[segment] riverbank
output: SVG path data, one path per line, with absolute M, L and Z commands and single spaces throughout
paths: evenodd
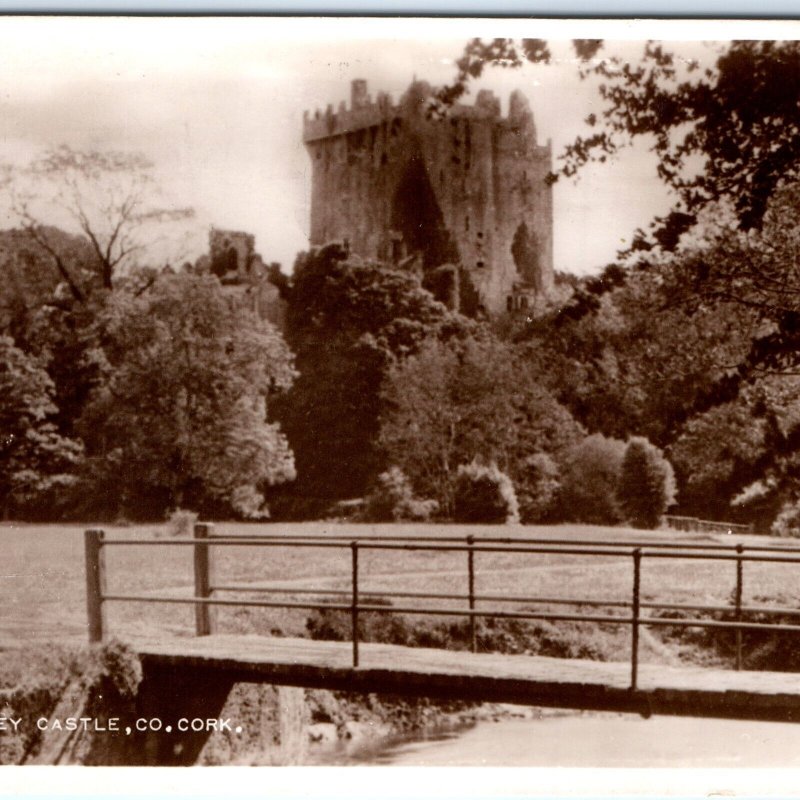
M 36 647 L 0 651 L 0 764 L 46 764 L 123 765 L 130 762 L 142 740 L 136 736 L 137 694 L 142 675 L 138 657 L 123 644 L 114 642 L 100 648 Z M 498 718 L 503 712 L 499 706 L 335 692 L 258 684 L 236 683 L 218 716 L 232 724 L 211 732 L 196 762 L 203 765 L 296 765 L 325 762 L 320 754 L 347 743 L 380 743 L 398 737 L 445 729 L 461 729 L 482 719 Z M 83 718 L 92 722 L 81 726 Z M 135 731 L 126 735 L 125 728 Z

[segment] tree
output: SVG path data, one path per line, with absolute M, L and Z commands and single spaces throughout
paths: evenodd
M 380 444 L 388 460 L 402 468 L 422 496 L 436 498 L 444 514 L 452 514 L 455 483 L 458 467 L 475 459 L 494 462 L 516 482 L 517 475 L 526 473 L 524 459 L 537 452 L 561 452 L 582 434 L 581 428 L 538 382 L 509 346 L 484 333 L 482 337 L 450 342 L 429 342 L 419 353 L 393 365 L 388 372 L 382 389 L 386 406 L 381 417 Z
M 405 520 L 426 521 L 439 509 L 436 501 L 421 499 L 415 495 L 410 480 L 398 467 L 391 467 L 378 476 L 365 502 L 364 517 L 367 521 L 380 522 L 395 522 Z
M 299 257 L 288 293 L 286 339 L 296 355 L 300 374 L 291 391 L 281 399 L 277 413 L 295 453 L 298 475 L 297 487 L 318 513 L 338 499 L 362 496 L 374 478 L 387 467 L 387 462 L 376 446 L 382 402 L 380 394 L 381 381 L 389 368 L 418 350 L 427 341 L 464 337 L 476 324 L 450 311 L 420 286 L 415 276 L 376 264 L 348 261 L 345 251 L 335 244 Z
M 562 478 L 560 498 L 561 514 L 566 519 L 579 522 L 601 524 L 617 524 L 621 519 L 621 513 L 617 498 L 617 488 L 625 450 L 625 442 L 593 433 L 568 450 L 561 462 Z
M 75 469 L 82 455 L 82 446 L 77 442 L 59 435 L 51 418 L 57 409 L 53 402 L 53 385 L 44 369 L 30 356 L 16 347 L 10 337 L 0 336 L 0 450 L 0 516 L 5 519 L 12 510 L 27 510 L 38 511 L 36 504 L 55 490 L 71 486 L 75 481 Z
M 521 521 L 526 524 L 545 522 L 552 513 L 560 487 L 560 472 L 558 466 L 552 457 L 546 453 L 539 452 L 525 458 L 516 471 L 517 475 L 516 493 L 518 500 Z
M 800 380 L 797 376 L 765 374 L 744 387 L 734 400 L 714 407 L 689 419 L 669 449 L 669 457 L 675 467 L 681 486 L 681 502 L 691 513 L 705 515 L 733 515 L 756 523 L 761 527 L 768 526 L 784 501 L 793 499 L 797 491 L 800 468 L 800 448 L 798 444 L 798 427 L 800 423 Z
M 705 516 L 725 518 L 730 512 L 730 501 L 743 487 L 764 476 L 759 466 L 767 452 L 769 437 L 769 421 L 765 416 L 753 413 L 753 406 L 741 397 L 735 401 L 717 406 L 688 420 L 682 431 L 669 448 L 669 454 L 681 479 L 681 505 L 688 511 Z
M 676 255 L 671 263 L 644 270 L 630 270 L 625 281 L 597 295 L 605 276 L 579 280 L 575 296 L 549 313 L 527 323 L 511 337 L 517 339 L 531 370 L 588 430 L 621 439 L 640 434 L 666 448 L 698 406 L 709 401 L 718 385 L 730 377 L 731 366 L 742 362 L 749 352 L 753 314 L 740 305 L 722 301 L 687 306 L 690 287 L 681 285 L 677 264 L 680 256 Z M 616 272 L 607 270 L 610 281 Z
M 735 41 L 713 45 L 708 65 L 703 67 L 695 57 L 669 52 L 660 42 L 646 42 L 638 64 L 603 53 L 604 43 L 598 40 L 575 40 L 581 78 L 598 78 L 602 108 L 585 119 L 592 132 L 577 136 L 564 152 L 561 175 L 573 176 L 589 161 L 605 161 L 622 147 L 644 137 L 658 157 L 658 177 L 675 192 L 678 202 L 668 217 L 654 221 L 651 238 L 641 232 L 633 247 L 647 250 L 656 244 L 670 251 L 696 220 L 699 211 L 726 198 L 734 204 L 739 226 L 744 230 L 760 227 L 770 198 L 783 183 L 800 178 L 800 109 L 796 101 L 800 91 L 800 43 L 793 41 Z M 543 40 L 496 39 L 488 42 L 476 39 L 469 42 L 457 64 L 456 80 L 439 95 L 445 106 L 463 94 L 469 82 L 480 76 L 487 64 L 519 67 L 525 62 L 547 64 L 551 58 L 550 46 Z
M 166 223 L 192 218 L 194 212 L 188 208 L 161 206 L 156 201 L 159 191 L 154 180 L 154 165 L 141 154 L 112 151 L 81 151 L 63 145 L 46 153 L 23 169 L 7 171 L 6 181 L 11 197 L 11 212 L 20 226 L 40 249 L 47 253 L 52 267 L 74 299 L 82 303 L 96 289 L 112 290 L 116 276 L 133 268 L 148 247 L 152 247 L 158 235 L 156 229 Z M 59 236 L 54 237 L 52 225 L 66 225 L 86 239 L 89 258 L 75 265 Z
M 632 437 L 627 445 L 621 467 L 617 495 L 622 510 L 629 524 L 637 528 L 652 529 L 657 527 L 668 507 L 675 503 L 675 481 L 671 464 L 664 457 L 662 452 L 643 437 Z
M 118 491 L 107 501 L 124 512 L 140 516 L 159 516 L 168 508 L 190 506 L 199 509 L 220 505 L 248 518 L 265 514 L 263 493 L 266 486 L 295 478 L 292 453 L 278 426 L 268 421 L 268 401 L 276 391 L 288 389 L 295 377 L 291 354 L 280 335 L 246 306 L 244 300 L 225 294 L 213 275 L 161 274 L 146 294 L 138 295 L 117 291 L 109 304 L 105 321 L 109 370 L 107 381 L 95 391 L 80 426 L 89 447 L 88 481 L 96 483 L 96 495 L 102 495 L 101 487 L 117 482 Z
M 460 465 L 457 472 L 454 495 L 454 520 L 464 523 L 511 524 L 519 522 L 518 503 L 513 484 L 509 477 L 494 464 L 484 465 L 475 460 L 467 464 Z

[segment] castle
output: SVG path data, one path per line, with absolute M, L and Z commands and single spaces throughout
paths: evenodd
M 282 329 L 284 325 L 285 304 L 273 279 L 281 272 L 278 264 L 265 264 L 260 254 L 255 251 L 255 237 L 245 232 L 211 228 L 209 235 L 209 252 L 197 260 L 196 265 L 199 270 L 211 272 L 219 279 L 224 291 L 230 294 L 244 296 L 253 310 L 260 316 Z
M 364 80 L 352 81 L 350 106 L 304 114 L 303 139 L 313 165 L 312 182 L 310 244 L 317 247 L 332 241 L 343 242 L 353 255 L 419 272 L 423 281 L 441 300 L 468 313 L 499 313 L 529 307 L 548 292 L 553 282 L 552 239 L 552 192 L 545 179 L 552 164 L 550 143 L 538 145 L 533 115 L 523 94 L 512 92 L 507 116 L 501 116 L 499 100 L 488 90 L 479 91 L 474 106 L 455 104 L 446 116 L 432 116 L 429 111 L 432 88 L 425 82 L 414 81 L 397 105 L 383 92 L 373 103 Z

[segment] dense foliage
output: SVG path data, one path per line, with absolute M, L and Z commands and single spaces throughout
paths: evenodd
M 385 403 L 380 433 L 380 443 L 389 460 L 399 466 L 413 479 L 415 488 L 424 496 L 435 498 L 446 515 L 452 512 L 458 466 L 480 459 L 497 464 L 516 483 L 524 483 L 530 473 L 525 459 L 536 453 L 560 453 L 582 435 L 581 427 L 538 381 L 535 374 L 510 346 L 484 331 L 482 336 L 449 343 L 429 342 L 419 353 L 393 365 L 388 371 L 383 388 Z
M 141 295 L 118 292 L 104 311 L 105 350 L 109 365 L 107 379 L 94 391 L 79 423 L 88 447 L 85 480 L 96 498 L 104 497 L 120 511 L 138 516 L 159 514 L 166 508 L 188 507 L 201 508 L 204 502 L 217 501 L 244 517 L 257 517 L 264 513 L 263 487 L 294 478 L 292 452 L 278 427 L 267 420 L 267 399 L 277 389 L 288 389 L 294 377 L 291 355 L 279 334 L 238 299 L 224 295 L 215 276 L 164 273 Z
M 586 523 L 605 524 L 617 524 L 622 520 L 622 513 L 616 496 L 626 446 L 622 441 L 594 433 L 572 447 L 567 453 L 563 463 L 560 498 L 561 514 L 564 518 Z
M 519 510 L 515 491 L 510 478 L 493 463 L 485 465 L 473 460 L 470 464 L 460 464 L 456 474 L 453 502 L 453 516 L 456 521 L 465 523 L 506 524 L 519 522 Z
M 51 500 L 75 482 L 73 471 L 82 454 L 81 443 L 60 435 L 52 419 L 56 409 L 53 399 L 53 384 L 47 373 L 35 359 L 15 346 L 9 337 L 0 336 L 0 517 L 5 518 L 13 512 L 30 514 L 36 502 L 47 498 Z
M 423 288 L 412 274 L 390 270 L 382 265 L 349 261 L 342 247 L 331 246 L 298 257 L 288 295 L 286 339 L 295 354 L 299 376 L 292 389 L 279 404 L 277 412 L 295 455 L 298 475 L 296 490 L 310 501 L 310 510 L 320 512 L 336 500 L 363 495 L 369 484 L 388 464 L 377 446 L 382 399 L 379 392 L 384 375 L 396 364 L 416 352 L 427 342 L 462 338 L 475 327 L 472 322 L 448 310 Z
M 620 471 L 617 496 L 621 509 L 627 522 L 634 527 L 652 529 L 657 528 L 665 511 L 675 503 L 675 486 L 673 469 L 660 450 L 642 437 L 634 437 L 627 444 Z
M 318 514 L 339 499 L 365 496 L 375 519 L 428 516 L 435 502 L 442 518 L 460 514 L 459 484 L 472 469 L 473 519 L 513 490 L 523 522 L 562 519 L 653 526 L 672 499 L 669 463 L 674 466 L 680 513 L 756 521 L 762 530 L 793 531 L 800 484 L 800 281 L 797 270 L 800 148 L 800 44 L 742 41 L 718 44 L 707 69 L 657 43 L 646 43 L 639 62 L 624 61 L 600 41 L 577 41 L 578 70 L 599 88 L 599 107 L 563 154 L 560 175 L 574 176 L 590 161 L 607 159 L 630 141 L 645 140 L 658 156 L 658 175 L 675 193 L 673 212 L 636 236 L 633 248 L 593 277 L 563 277 L 547 308 L 486 323 L 470 320 L 438 303 L 413 274 L 359 261 L 334 245 L 302 255 L 279 287 L 287 305 L 285 339 L 212 278 L 194 271 L 168 272 L 145 259 L 146 226 L 171 220 L 148 196 L 149 164 L 134 156 L 56 150 L 10 179 L 17 229 L 0 233 L 0 502 L 4 513 L 158 516 L 175 507 L 254 517 L 273 507 Z M 551 45 L 541 40 L 472 40 L 458 63 L 456 82 L 441 93 L 442 113 L 489 64 L 548 63 Z M 69 235 L 56 227 L 65 214 L 75 222 Z M 493 483 L 476 473 L 494 469 L 505 477 Z
M 426 500 L 416 496 L 411 483 L 407 476 L 398 467 L 393 466 L 378 476 L 366 499 L 364 513 L 364 520 L 374 522 L 395 522 L 404 520 L 417 521 L 428 521 L 438 510 L 438 503 L 434 500 Z

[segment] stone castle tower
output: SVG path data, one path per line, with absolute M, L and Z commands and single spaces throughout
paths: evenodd
M 479 91 L 474 105 L 454 105 L 446 117 L 431 117 L 427 112 L 432 89 L 426 82 L 414 82 L 396 106 L 384 92 L 373 102 L 362 79 L 352 83 L 350 108 L 342 103 L 336 114 L 329 105 L 325 113 L 305 114 L 303 137 L 313 165 L 310 240 L 313 247 L 332 241 L 344 242 L 355 255 L 418 271 L 440 298 L 457 307 L 472 295 L 475 309 L 493 314 L 530 306 L 552 286 L 552 194 L 544 179 L 551 169 L 551 145 L 538 146 L 533 116 L 523 94 L 512 93 L 507 117 L 501 117 L 499 100 L 488 90 Z

